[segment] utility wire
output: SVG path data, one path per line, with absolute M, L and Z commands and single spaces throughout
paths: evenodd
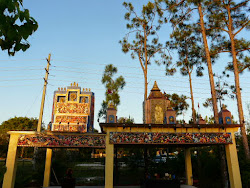
M 35 98 L 35 100 L 33 102 L 33 104 L 32 102 L 26 113 L 25 116 L 27 116 L 29 112 L 34 105 L 41 94 L 42 94 L 43 87 L 42 85 L 41 89 L 38 94 Z M 27 108 L 27 107 L 26 106 L 26 108 Z
M 40 78 L 36 79 L 21 79 L 7 80 L 0 80 L 0 82 L 9 81 L 25 81 L 29 80 L 27 81 L 37 80 L 41 80 L 43 78 Z
M 22 69 L 12 70 L 4 69 L 6 70 L 0 69 L 0 71 L 10 71 L 8 72 L 15 71 L 27 70 L 25 71 L 30 70 L 45 70 L 42 68 L 38 69 Z
M 7 85 L 3 86 L 0 86 L 1 87 L 18 87 L 31 86 L 37 86 L 37 84 L 33 84 L 31 85 L 9 85 L 5 86 Z
M 4 62 L 15 61 L 20 61 L 18 62 L 27 61 L 41 61 L 42 60 L 43 61 L 47 59 L 21 59 L 19 60 L 0 60 L 0 62 Z
M 113 64 L 111 63 L 97 63 L 85 62 L 81 61 L 65 60 L 53 59 L 52 61 L 66 62 L 71 63 L 75 63 L 83 65 L 84 64 L 96 65 L 100 65 L 104 66 L 103 65 L 105 66 L 109 64 Z M 117 66 L 121 67 L 128 68 L 138 69 L 141 70 L 141 68 L 139 65 L 138 67 L 134 66 L 129 66 L 119 65 L 119 64 L 115 66 L 119 67 Z M 149 68 L 149 71 L 152 70 L 166 72 L 165 70 L 165 66 L 163 69 L 151 68 Z M 203 75 L 207 75 L 207 76 L 209 75 L 205 72 L 207 71 L 203 71 Z M 164 66 L 163 63 L 162 65 Z
M 55 81 L 70 82 L 70 80 L 66 80 L 56 79 L 51 79 L 49 80 Z M 133 88 L 143 88 L 144 90 L 144 87 L 138 86 L 134 86 L 136 87 L 126 85 L 126 87 Z M 204 88 L 201 88 L 193 87 L 193 89 L 198 90 L 204 90 Z M 176 87 L 176 85 L 165 84 L 169 87 Z M 187 86 L 181 86 L 181 88 L 189 89 L 189 87 Z M 88 79 L 87 83 L 96 83 L 97 82 L 89 81 Z M 135 84 L 132 82 L 127 82 L 125 83 L 130 83 Z M 80 83 L 85 83 L 87 82 L 77 82 Z M 102 83 L 97 83 L 100 84 Z M 142 85 L 141 83 L 140 85 Z
M 76 68 L 60 66 L 51 66 L 57 69 L 53 69 L 52 70 L 56 71 L 69 72 L 78 73 L 89 74 L 100 75 L 100 73 L 96 73 L 96 70 L 90 69 L 86 69 Z M 166 78 L 163 80 L 175 79 L 175 81 L 177 77 L 179 79 L 183 79 L 188 83 L 189 83 L 187 78 L 186 76 L 176 75 L 172 76 L 168 76 L 164 75 L 165 76 L 157 75 L 148 74 L 148 77 L 157 77 Z M 140 78 L 142 77 L 127 76 L 127 74 L 132 75 L 139 75 L 143 76 L 143 74 L 141 73 L 130 73 L 120 72 L 120 71 L 118 72 L 125 76 L 123 77 L 132 78 Z M 204 83 L 209 83 L 209 79 L 201 76 L 202 80 L 199 80 L 199 82 Z M 228 83 L 234 84 L 234 81 L 221 80 Z M 192 79 L 195 84 L 197 81 L 197 77 L 196 77 Z M 68 69 L 79 70 L 81 70 L 79 71 L 73 71 Z M 244 82 L 240 82 L 243 84 L 244 84 Z M 67 68 L 66 69 L 66 70 L 63 69 Z M 84 71 L 80 71 L 82 70 L 84 70 Z M 56 68 L 60 68 L 58 69 Z M 248 84 L 247 82 L 246 84 Z M 204 80 L 205 79 L 207 80 Z
M 186 95 L 190 95 L 190 92 L 188 91 L 179 90 L 173 89 L 175 90 L 171 89 L 167 89 L 167 92 L 178 93 L 182 93 L 182 94 L 184 93 Z M 209 95 L 210 97 L 210 93 L 196 92 L 192 92 L 196 95 L 202 95 L 200 94 L 205 95 Z M 107 91 L 105 90 L 107 89 L 102 89 L 93 87 L 90 89 L 95 90 Z M 138 89 L 139 88 L 138 87 L 133 87 L 129 86 L 131 87 L 125 87 L 130 89 L 133 88 Z M 133 93 L 143 94 L 144 93 L 134 92 Z M 119 91 L 121 92 L 125 92 L 124 90 Z M 130 93 L 132 92 L 128 91 L 127 90 L 126 88 L 126 92 L 131 92 Z M 140 89 L 144 89 L 141 87 L 139 87 Z M 77 82 L 80 83 L 85 83 L 83 82 Z M 51 84 L 50 84 L 52 86 L 56 86 Z M 208 97 L 207 97 L 205 98 L 210 98 Z M 50 80 L 52 80 L 51 78 Z M 58 81 L 60 81 L 59 79 Z M 246 91 L 245 93 L 247 93 Z
M 15 67 L 8 67 L 4 66 L 6 67 L 0 67 L 1 68 L 10 69 L 8 68 L 13 69 L 27 68 L 33 67 L 42 68 L 40 69 L 44 68 L 41 66 L 29 66 Z

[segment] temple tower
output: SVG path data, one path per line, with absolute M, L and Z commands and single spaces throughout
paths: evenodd
M 116 117 L 117 111 L 114 105 L 112 103 L 108 105 L 106 119 L 106 123 L 117 123 L 117 115 Z
M 52 131 L 71 132 L 93 132 L 94 110 L 94 104 L 95 100 L 94 93 L 89 89 L 85 88 L 81 89 L 75 82 L 66 88 L 58 88 L 58 90 L 54 92 L 53 106 L 52 117 Z
M 171 114 L 169 113 L 173 114 L 168 116 L 173 116 L 174 120 L 171 118 L 172 122 L 175 122 L 175 116 L 176 118 L 175 112 L 172 111 L 172 108 L 170 108 L 170 102 L 166 97 L 160 90 L 158 87 L 157 83 L 155 80 L 154 85 L 146 101 L 146 109 L 145 118 L 146 122 L 144 123 L 151 124 L 149 123 L 155 124 L 159 124 L 168 123 L 169 121 L 170 120 L 166 121 L 167 119 L 168 114 Z
M 224 105 L 223 104 L 222 109 L 219 113 L 219 124 L 232 124 L 232 116 L 230 111 L 226 109 L 226 106 Z

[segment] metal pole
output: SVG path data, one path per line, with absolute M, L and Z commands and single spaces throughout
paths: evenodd
M 44 85 L 42 99 L 41 103 L 40 112 L 38 123 L 37 130 L 37 132 L 41 132 L 42 123 L 43 115 L 44 106 L 45 100 L 46 90 L 48 82 L 47 83 L 48 79 L 49 72 L 50 62 L 51 54 L 49 54 L 47 61 L 47 68 L 45 68 L 46 74 L 45 72 Z

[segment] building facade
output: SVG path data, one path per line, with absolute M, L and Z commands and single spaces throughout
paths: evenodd
M 89 132 L 93 132 L 94 114 L 94 107 L 95 97 L 93 92 L 89 89 L 83 88 L 82 90 L 75 82 L 66 88 L 58 88 L 58 90 L 54 92 L 53 104 L 52 117 L 52 131 L 69 132 L 82 132 L 80 133 Z

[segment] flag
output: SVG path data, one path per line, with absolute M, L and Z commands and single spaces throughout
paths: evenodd
M 108 89 L 107 94 L 112 94 L 112 90 L 110 89 Z

